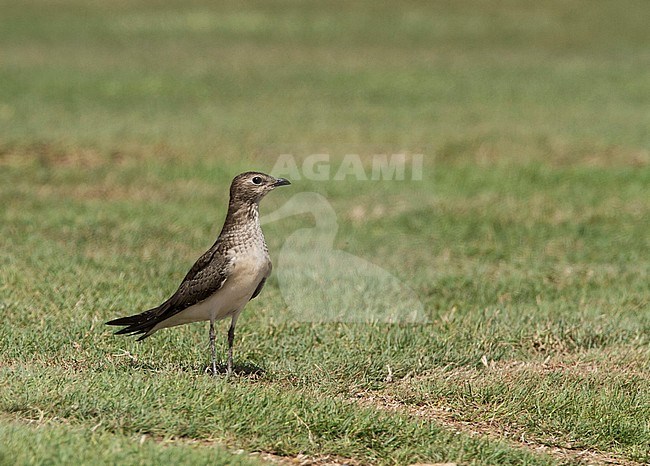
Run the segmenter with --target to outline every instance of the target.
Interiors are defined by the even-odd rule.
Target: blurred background
[[[444,1],[424,2],[255,2],[145,1],[126,2],[60,1],[28,1],[2,3],[2,78],[0,115],[4,145],[37,142],[112,150],[158,146],[210,159],[274,154],[273,145],[287,145],[297,152],[348,150],[383,151],[427,149],[455,159],[481,155],[488,159],[578,160],[589,152],[600,153],[618,147],[641,150],[648,147],[648,39],[645,2],[519,2]]]

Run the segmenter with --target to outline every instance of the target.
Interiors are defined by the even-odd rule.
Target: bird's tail
[[[125,326],[125,328],[119,330],[114,333],[116,335],[141,335],[138,339],[138,341],[145,339],[153,333],[152,330],[158,322],[156,310],[157,312],[158,308],[154,308],[141,313],[116,319],[106,322],[106,325],[121,326]]]

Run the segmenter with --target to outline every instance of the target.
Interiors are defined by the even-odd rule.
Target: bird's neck
[[[259,217],[259,208],[257,202],[233,202],[231,200],[225,222],[219,237],[224,243],[228,244],[232,247],[237,247],[240,251],[262,251],[266,254],[269,254],[260,224]]]
[[[259,215],[259,204],[256,202],[242,202],[231,199],[228,210],[225,225],[230,225],[231,227],[244,226],[248,228],[253,227],[256,229],[260,229]]]

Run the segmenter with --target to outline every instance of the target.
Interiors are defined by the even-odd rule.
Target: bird
[[[308,213],[313,216],[314,224],[297,230],[286,238],[277,258],[278,268],[277,279],[280,292],[287,306],[286,321],[412,324],[429,322],[423,303],[415,291],[380,265],[336,248],[334,244],[338,229],[337,215],[330,202],[321,194],[314,192],[301,192],[292,196],[283,206],[261,218],[262,225],[277,221],[290,216]],[[274,317],[280,320],[284,316],[277,312]]]
[[[161,304],[144,312],[108,321],[105,325],[124,326],[114,334],[139,336],[138,341],[144,340],[161,329],[194,322],[210,321],[209,335],[212,374],[216,376],[215,322],[230,317],[230,324],[227,335],[228,346],[227,365],[227,375],[232,374],[233,358],[233,347],[236,323],[240,314],[248,302],[259,295],[273,267],[259,220],[259,203],[264,196],[276,188],[292,184],[287,179],[274,177],[260,172],[249,171],[238,175],[232,180],[227,214],[221,231],[213,244],[191,267],[175,292]]]

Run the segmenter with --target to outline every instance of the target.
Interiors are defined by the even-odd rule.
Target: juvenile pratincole
[[[232,373],[232,353],[236,321],[245,305],[260,293],[272,268],[268,250],[259,221],[259,202],[269,192],[279,186],[290,185],[288,180],[257,172],[246,172],[235,177],[230,187],[230,200],[224,225],[215,243],[199,258],[186,275],[176,292],[168,299],[158,306],[142,313],[109,321],[107,325],[126,326],[115,334],[140,335],[139,340],[145,339],[160,329],[188,323],[209,320],[210,324],[209,336],[211,353],[212,373],[216,376],[215,321],[231,317],[228,333],[228,348],[227,371]]]

